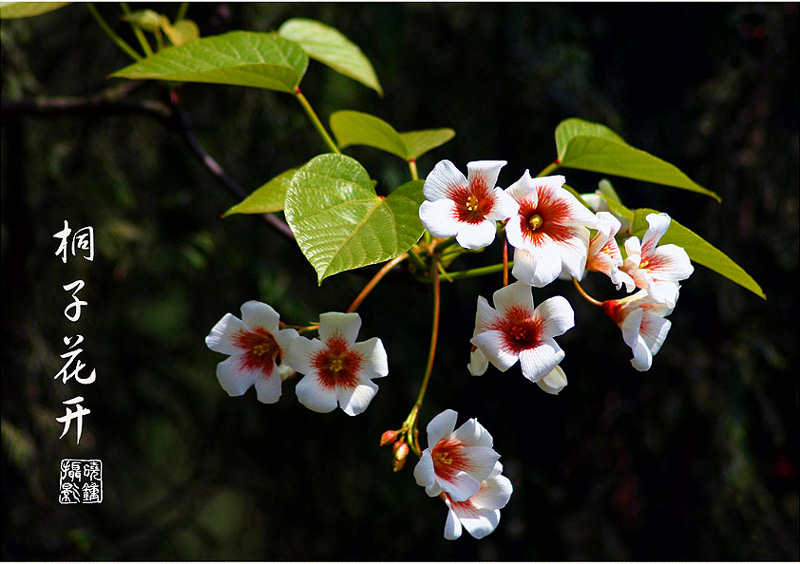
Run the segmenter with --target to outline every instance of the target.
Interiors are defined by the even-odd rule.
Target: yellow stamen
[[[467,199],[465,205],[466,209],[471,212],[477,211],[479,207],[479,202],[478,198],[474,195],[470,195]]]
[[[334,373],[337,373],[343,369],[344,365],[342,359],[338,358],[334,358],[330,360],[328,367],[329,370]]]
[[[533,214],[528,221],[530,227],[535,230],[542,226],[544,222],[542,217],[538,214]]]

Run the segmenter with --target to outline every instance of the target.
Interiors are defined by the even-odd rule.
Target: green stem
[[[93,3],[87,3],[86,6],[90,13],[107,36],[121,49],[132,58],[137,61],[142,59],[142,57],[120,37],[114,32],[105,20],[99,13]]]
[[[412,177],[412,180],[417,180],[419,179],[418,172],[416,164],[416,159],[411,158],[413,159],[408,159],[408,163],[410,172]]]
[[[189,6],[189,2],[182,2],[180,5],[174,21],[176,22],[185,19],[187,11]]]
[[[147,56],[152,56],[153,52],[151,47],[139,25],[133,22],[130,22],[132,28],[135,34],[140,45],[144,51]],[[119,3],[125,15],[129,15],[132,13],[126,2]]]
[[[557,160],[552,163],[546,167],[539,173],[538,172],[537,177],[541,177],[549,175],[560,167],[560,161]]]
[[[367,284],[348,309],[347,313],[355,312],[363,301],[372,290],[389,271],[408,257],[409,253],[404,253],[399,256],[386,263]]]
[[[341,151],[327,132],[324,126],[305,97],[298,87],[295,91],[295,96],[308,116],[315,128],[331,151],[340,155]]]
[[[449,281],[473,278],[500,272],[507,267],[502,263],[473,269],[451,272],[446,273]],[[513,261],[508,261],[508,267],[513,267]],[[431,280],[430,278],[425,278],[421,280],[426,283]]]

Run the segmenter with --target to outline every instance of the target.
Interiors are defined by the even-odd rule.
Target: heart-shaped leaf
[[[573,118],[561,122],[555,132],[557,152],[560,166],[631,178],[680,188],[707,195],[721,201],[720,197],[715,193],[697,184],[675,166],[646,152],[631,146],[612,130],[602,125]]]
[[[180,45],[167,48],[118,71],[111,76],[133,79],[154,79],[184,82],[194,82],[250,86],[293,93],[304,75],[309,59],[302,47],[274,33],[265,33],[234,31],[222,35],[203,38]]]
[[[12,19],[30,17],[50,12],[68,5],[71,2],[0,2],[0,19]]]
[[[315,157],[295,173],[286,197],[285,212],[287,220],[303,253],[315,269],[320,283],[327,277],[337,273],[389,260],[405,252],[419,240],[424,230],[418,215],[419,206],[424,199],[422,192],[423,181],[417,180],[402,185],[385,198],[378,197],[368,173],[355,159],[342,154],[326,154]]]
[[[284,207],[285,198],[296,169],[289,169],[272,179],[256,190],[246,198],[239,203],[228,209],[223,215],[223,218],[233,214],[246,214],[269,213],[282,211]]]
[[[340,147],[344,148],[353,145],[364,145],[380,149],[395,155],[405,160],[416,159],[426,152],[445,143],[454,137],[455,133],[452,129],[433,129],[399,133],[389,124],[381,119],[366,113],[347,110],[335,112],[330,118],[330,125]]]
[[[364,54],[361,49],[338,30],[315,20],[300,18],[293,18],[283,23],[278,32],[284,37],[299,44],[307,52],[308,56],[357,81],[374,90],[382,96],[383,92],[376,74],[369,60]]]

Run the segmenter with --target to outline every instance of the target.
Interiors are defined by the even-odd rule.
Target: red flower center
[[[504,338],[503,347],[508,351],[518,355],[521,351],[533,348],[540,344],[541,323],[537,318],[533,317],[532,313],[521,307],[513,307],[507,311],[504,318],[498,322],[494,328],[502,333]]]
[[[441,478],[445,480],[452,480],[458,471],[463,471],[469,468],[469,462],[463,451],[463,445],[461,442],[451,438],[447,438],[439,441],[433,448],[431,453],[433,461],[435,473]]]
[[[246,354],[242,355],[240,365],[242,369],[253,370],[259,370],[268,376],[272,374],[277,356],[281,352],[280,348],[272,334],[264,328],[259,327],[252,331],[240,331],[234,338],[236,345],[246,350]]]
[[[455,212],[458,221],[464,223],[469,223],[474,224],[481,223],[492,210],[495,204],[491,189],[482,175],[475,175],[467,186],[458,186],[450,189],[449,197],[455,202],[456,206]]]
[[[322,386],[330,389],[338,387],[344,388],[353,387],[358,384],[358,374],[362,366],[363,358],[359,353],[350,349],[347,341],[339,333],[326,341],[326,348],[318,353],[312,360],[312,365],[320,376]]]
[[[565,240],[571,235],[571,231],[565,224],[565,220],[569,218],[569,210],[567,204],[553,197],[547,191],[538,190],[538,202],[535,206],[530,200],[521,201],[519,210],[520,224],[523,237],[536,245],[542,238],[547,236],[556,240]]]

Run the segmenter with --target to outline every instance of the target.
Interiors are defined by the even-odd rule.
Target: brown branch
[[[158,101],[125,99],[124,97],[144,83],[132,80],[91,95],[68,97],[53,97],[39,96],[31,99],[18,101],[2,101],[1,107],[3,121],[10,121],[26,117],[43,117],[52,118],[79,115],[94,115],[105,116],[141,113],[156,118],[168,128],[176,132],[203,167],[237,199],[241,200],[248,196],[247,192],[227,174],[224,170],[205,150],[195,136],[187,112],[173,102],[166,103]],[[261,219],[286,239],[294,243],[295,237],[289,226],[277,216],[269,214],[260,214]]]

